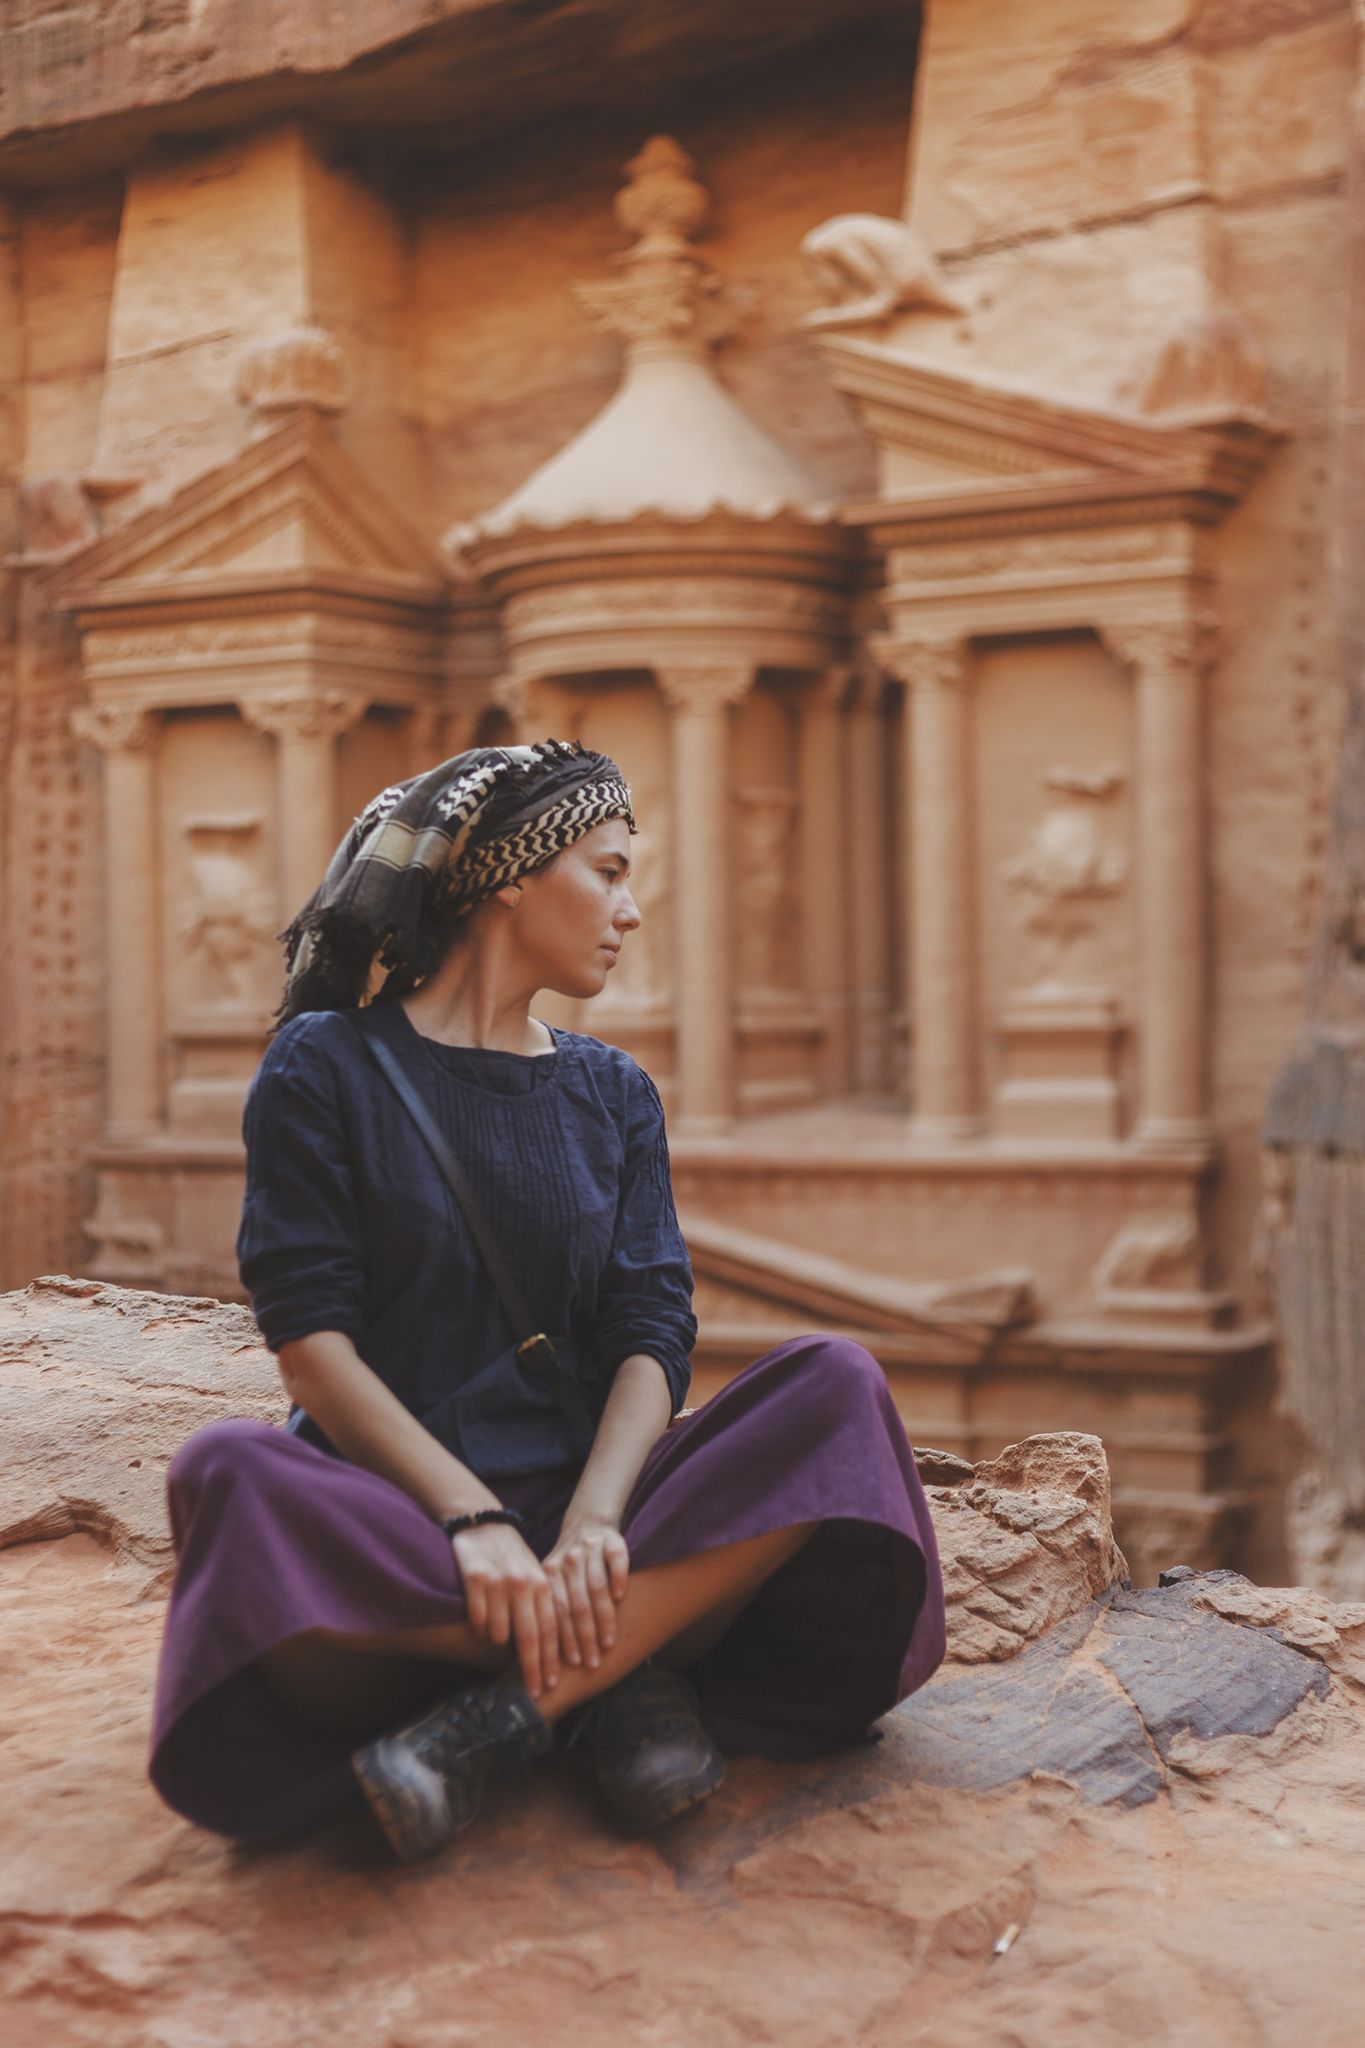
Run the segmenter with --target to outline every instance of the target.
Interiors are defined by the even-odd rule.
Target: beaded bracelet
[[[503,1524],[510,1526],[524,1536],[526,1527],[524,1519],[516,1510],[504,1507],[496,1507],[475,1512],[452,1516],[444,1519],[441,1524],[443,1532],[450,1538],[462,1533],[490,1525]]]

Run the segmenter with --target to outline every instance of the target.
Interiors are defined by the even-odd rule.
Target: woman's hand
[[[626,1594],[630,1564],[628,1547],[616,1523],[603,1517],[567,1517],[555,1547],[545,1561],[558,1627],[558,1646],[566,1662],[595,1669],[616,1641],[616,1607]]]
[[[514,1643],[525,1689],[534,1698],[557,1684],[560,1676],[560,1631],[550,1577],[522,1536],[511,1525],[496,1523],[456,1534],[451,1540],[463,1581],[470,1626],[498,1648]]]

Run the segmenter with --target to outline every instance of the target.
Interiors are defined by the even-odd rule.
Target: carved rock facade
[[[643,930],[592,1013],[543,1012],[626,1044],[664,1088],[700,1272],[702,1385],[813,1316],[862,1335],[882,1355],[911,1428],[974,1461],[1040,1429],[1097,1431],[1108,1447],[1120,1535],[1141,1578],[1173,1557],[1277,1570],[1286,1470],[1265,1452],[1273,1343],[1250,1273],[1254,1123],[1295,1009],[1333,739],[1324,393],[1341,332],[1328,252],[1341,232],[1333,185],[1356,57],[1346,1],[1307,25],[1264,9],[1193,44],[1116,31],[1104,7],[946,0],[929,21],[917,74],[896,31],[848,28],[774,87],[773,129],[793,150],[755,149],[745,113],[718,116],[703,156],[641,126],[614,208],[624,245],[604,261],[613,164],[583,137],[529,151],[493,91],[477,183],[405,193],[391,122],[344,156],[301,120],[200,139],[185,161],[131,147],[116,179],[13,205],[24,258],[0,311],[23,329],[25,449],[0,445],[16,490],[0,703],[7,832],[3,1265],[10,1281],[60,1267],[166,1289],[232,1293],[241,1101],[278,991],[277,933],[311,890],[340,831],[372,791],[477,740],[561,733],[613,751],[636,787]],[[334,89],[364,129],[370,85]],[[912,204],[898,213],[907,134],[915,162]],[[531,35],[491,8],[490,37]],[[604,68],[635,99],[623,54]]]

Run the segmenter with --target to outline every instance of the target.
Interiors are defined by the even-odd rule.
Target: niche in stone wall
[[[1126,1122],[1135,991],[1135,920],[1132,829],[1132,703],[1128,687],[1093,636],[1081,634],[993,642],[977,651],[974,681],[975,829],[983,1094],[995,1135],[1022,1142],[1108,1142],[1120,1136]]]
[[[170,713],[165,719],[160,753],[162,900],[162,983],[168,1067],[168,1125],[173,1134],[186,1137],[235,1137],[243,1092],[263,1049],[268,1017],[279,995],[278,857],[273,748],[269,739],[252,729],[229,707]],[[147,1029],[157,1029],[158,991],[148,991]]]

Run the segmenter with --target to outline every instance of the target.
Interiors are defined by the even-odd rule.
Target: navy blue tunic
[[[583,1035],[555,1030],[553,1053],[537,1056],[444,1046],[419,1034],[399,1004],[379,1004],[357,1014],[309,1013],[292,1020],[273,1040],[249,1093],[244,1118],[248,1177],[237,1251],[260,1331],[272,1349],[318,1330],[340,1330],[410,1411],[454,1454],[487,1480],[548,1470],[584,1453],[551,1390],[528,1376],[515,1358],[515,1337],[456,1202],[413,1122],[357,1036],[357,1028],[381,1035],[399,1058],[463,1167],[538,1327],[550,1334],[596,1422],[622,1359],[646,1352],[664,1368],[675,1413],[685,1399],[696,1327],[691,1308],[691,1271],[673,1205],[662,1107],[652,1082],[626,1053]],[[320,1442],[311,1419],[295,1414],[290,1426]]]

